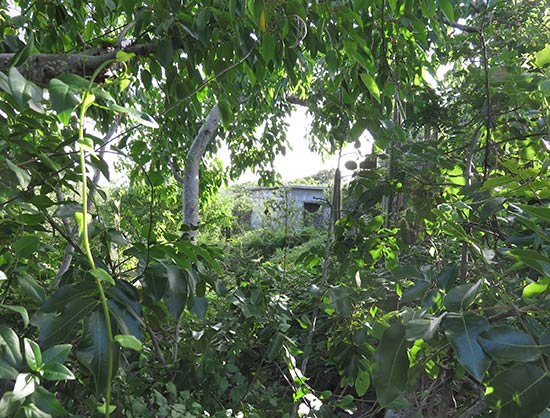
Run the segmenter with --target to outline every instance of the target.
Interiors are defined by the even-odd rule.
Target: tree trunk
[[[186,156],[183,178],[181,181],[182,187],[183,225],[189,228],[188,235],[191,242],[196,243],[198,234],[199,214],[199,171],[201,159],[205,151],[207,146],[215,136],[220,122],[219,109],[217,103],[211,109],[193,142]]]

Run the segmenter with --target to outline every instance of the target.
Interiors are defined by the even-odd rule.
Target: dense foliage
[[[3,0],[0,7],[0,417],[100,416],[127,417],[305,417],[550,417],[549,320],[550,255],[549,251],[550,47],[547,43],[550,15],[543,1],[367,0],[342,1],[262,0],[139,0],[57,1]],[[291,145],[285,135],[285,118],[295,105],[306,106],[313,119],[310,145],[319,152],[340,151],[345,144],[363,141],[367,132],[372,136],[373,152],[363,162],[342,161],[354,174],[349,182],[322,174],[318,178],[331,184],[331,221],[325,230],[291,227],[281,215],[279,229],[249,230],[247,218],[253,207],[244,190],[218,195],[220,185],[251,167],[264,183],[273,180],[272,159]],[[199,159],[200,224],[182,225],[181,181],[187,166]],[[127,169],[124,186],[99,186],[100,175],[109,179],[108,153],[117,154]],[[207,128],[215,135],[198,155],[191,152],[196,139]],[[215,156],[223,141],[232,155],[227,173]],[[187,238],[198,228],[199,242]]]

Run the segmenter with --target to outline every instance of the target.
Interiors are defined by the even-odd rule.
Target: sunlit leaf
[[[121,346],[125,348],[129,348],[136,351],[141,351],[142,347],[142,343],[135,336],[131,335],[115,335],[114,340]]]

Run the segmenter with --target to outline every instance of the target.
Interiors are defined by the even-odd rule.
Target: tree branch
[[[124,48],[100,51],[100,53],[96,55],[82,53],[76,54],[37,54],[31,55],[26,63],[22,66],[18,68],[25,78],[38,84],[43,86],[48,85],[50,80],[64,73],[70,73],[77,74],[84,77],[92,75],[95,70],[102,64],[109,60],[115,59],[117,52],[122,51],[130,53],[134,53],[139,56],[149,55],[156,50],[156,44],[140,44]],[[0,53],[0,71],[7,71],[15,54],[13,53]]]

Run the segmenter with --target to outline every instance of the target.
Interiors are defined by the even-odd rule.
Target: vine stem
[[[82,193],[82,240],[85,254],[92,270],[96,269],[95,263],[92,255],[88,233],[88,196],[86,170],[86,159],[84,145],[84,120],[88,105],[86,104],[89,94],[88,90],[83,93],[83,101],[80,108],[79,119],[79,132],[78,137],[80,152],[80,159],[82,182],[81,195]],[[103,286],[99,278],[95,276],[96,283],[102,306],[105,319],[107,335],[107,384],[105,388],[105,417],[110,418],[111,389],[111,384],[113,372],[113,346],[114,342],[107,299],[105,293]]]

